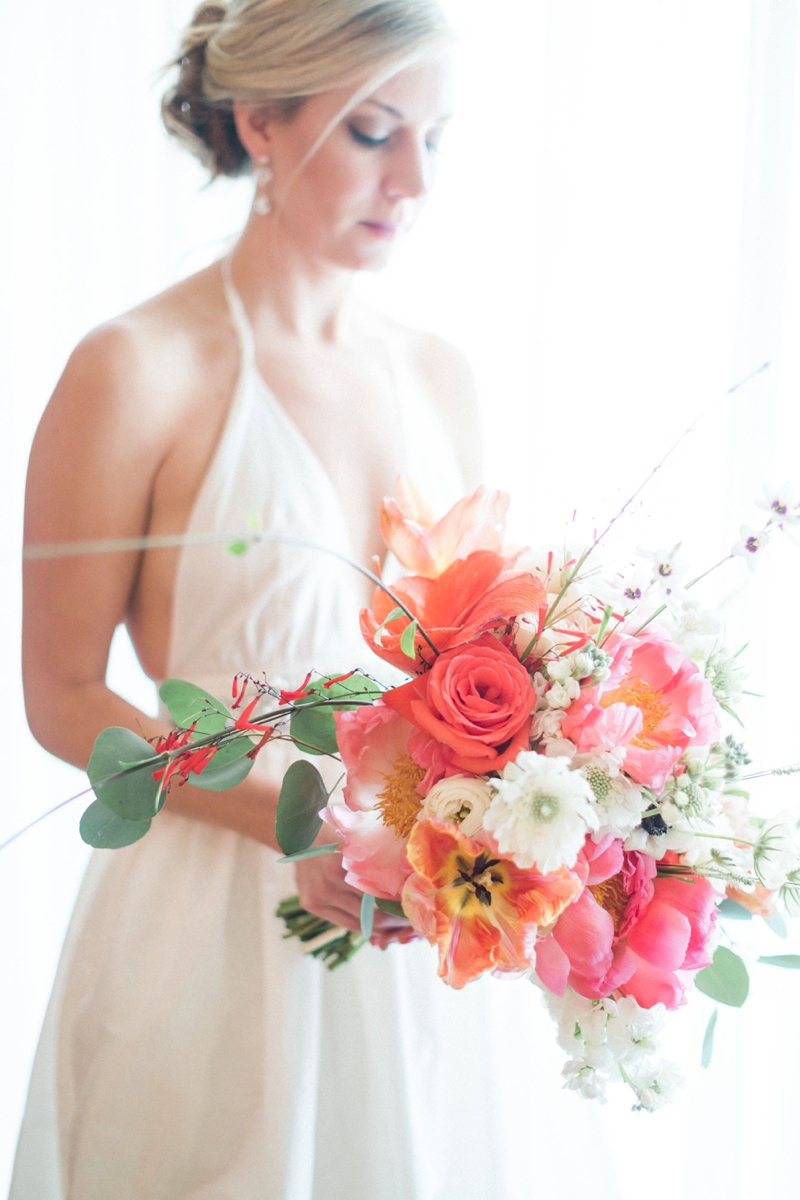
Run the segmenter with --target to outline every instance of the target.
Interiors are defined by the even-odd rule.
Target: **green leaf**
[[[749,977],[746,966],[740,957],[724,946],[719,946],[714,953],[713,963],[699,972],[695,977],[695,984],[700,991],[719,1003],[735,1007],[741,1007],[747,998],[749,991]]]
[[[365,940],[369,940],[373,933],[374,915],[376,902],[375,897],[367,893],[362,894],[360,917],[361,927],[361,935]]]
[[[223,743],[209,764],[199,775],[192,772],[189,777],[189,781],[192,785],[204,790],[225,791],[236,786],[246,778],[252,767],[254,761],[246,756],[253,747],[252,741],[245,736],[232,741]]]
[[[724,703],[718,701],[720,708],[733,719],[738,723],[740,727],[744,728],[744,723],[735,711],[731,707]]]
[[[335,755],[338,751],[335,723],[333,712],[330,707],[317,707],[313,708],[299,708],[293,713],[290,723],[290,735],[304,753],[316,755]]]
[[[245,541],[235,541],[228,546],[228,552],[234,555],[239,556],[243,555],[248,550],[248,543]]]
[[[175,679],[168,679],[160,686],[159,695],[177,726],[186,729],[195,724],[196,732],[200,734],[211,734],[220,732],[226,728],[231,715],[225,706],[196,685],[186,681]]]
[[[301,760],[292,764],[285,773],[279,797],[276,821],[276,837],[282,851],[289,857],[307,850],[311,846],[321,827],[322,821],[318,814],[325,805],[328,798],[328,793],[319,771],[309,762]]]
[[[309,695],[294,702],[299,706],[291,718],[290,733],[305,753],[333,755],[338,752],[334,715],[335,711],[348,711],[360,706],[359,702],[373,702],[381,696],[383,691],[379,684],[356,671],[351,677],[326,685],[332,677],[323,677],[309,686]],[[333,701],[325,706],[309,707],[319,700]]]
[[[718,1016],[719,1009],[715,1007],[707,1024],[702,1044],[701,1057],[701,1068],[705,1069],[710,1066],[713,1050],[715,1028]]]
[[[374,633],[373,638],[374,642],[379,645],[381,640],[380,635],[385,627],[394,620],[405,615],[403,608],[396,607],[390,612]]]
[[[403,654],[411,660],[415,660],[415,639],[418,627],[418,622],[414,619],[406,627],[400,639],[400,648]]]
[[[800,955],[793,955],[764,956],[759,956],[758,962],[786,969],[800,969]]]
[[[120,727],[112,727],[102,731],[97,737],[87,769],[87,774],[98,801],[117,816],[128,821],[144,821],[155,816],[163,800],[159,783],[153,777],[153,761],[157,753],[150,744],[130,730]]]
[[[406,918],[406,915],[400,902],[376,898],[376,904],[378,908],[384,912],[397,917]]]
[[[752,913],[739,903],[729,898],[725,898],[718,906],[718,914],[722,919],[748,920],[752,920]]]
[[[134,843],[144,836],[151,826],[151,820],[134,821],[122,819],[98,801],[94,801],[83,813],[79,827],[80,835],[84,842],[94,848],[118,849]]]
[[[312,846],[308,849],[291,855],[288,855],[277,860],[280,863],[290,863],[297,862],[329,854],[341,852],[341,845],[333,843],[326,843],[316,846]]]
[[[763,918],[767,926],[778,936],[784,939],[788,937],[788,930],[785,919],[781,913],[777,911],[771,916]]]

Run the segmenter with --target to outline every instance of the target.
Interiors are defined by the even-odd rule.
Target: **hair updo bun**
[[[237,176],[249,170],[250,159],[236,132],[232,103],[238,99],[270,109],[282,119],[290,119],[308,97],[338,87],[355,84],[385,70],[398,69],[450,39],[451,34],[437,0],[229,0],[201,3],[183,36],[179,52],[169,65],[178,68],[178,80],[162,99],[162,115],[167,130],[187,146],[208,168],[213,176]]]

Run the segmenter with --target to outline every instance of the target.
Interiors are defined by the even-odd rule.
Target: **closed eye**
[[[388,136],[379,138],[371,137],[361,131],[355,125],[349,125],[348,128],[353,140],[358,144],[370,147],[378,147],[386,144],[389,140]]]

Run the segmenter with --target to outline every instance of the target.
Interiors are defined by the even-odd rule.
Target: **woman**
[[[442,510],[476,480],[478,458],[469,378],[460,358],[439,340],[391,325],[361,308],[350,289],[356,271],[381,267],[427,194],[449,108],[446,25],[433,0],[236,0],[200,7],[178,57],[179,81],[164,103],[167,124],[220,175],[254,169],[253,211],[231,255],[92,334],[74,352],[40,425],[30,460],[26,540],[36,543],[146,534],[237,532],[254,512],[265,528],[321,542],[364,563],[381,550],[377,519],[380,498],[405,470]],[[278,862],[273,818],[284,761],[270,746],[247,781],[228,794],[176,788],[147,838],[124,851],[95,853],[76,907],[38,1052],[12,1185],[13,1200],[432,1200],[452,1192],[508,1200],[535,1195],[533,1158],[565,1148],[576,1130],[551,1124],[562,1097],[537,1092],[527,1070],[533,990],[484,980],[457,995],[437,981],[429,946],[367,947],[335,975],[282,939],[274,908],[295,884]],[[82,767],[101,728],[122,724],[152,737],[167,729],[113,694],[104,684],[110,637],[124,619],[144,669],[154,679],[186,677],[224,695],[240,669],[295,686],[310,668],[334,671],[370,662],[355,623],[364,588],[357,574],[316,553],[266,544],[238,558],[212,545],[31,563],[26,578],[24,671],[29,724],[46,749]],[[333,856],[307,861],[296,868],[296,887],[308,910],[357,929],[359,900]],[[584,1124],[582,1135],[597,1186],[597,1131]],[[560,1196],[577,1195],[584,1185],[573,1167]],[[390,943],[399,926],[381,915],[379,940]]]

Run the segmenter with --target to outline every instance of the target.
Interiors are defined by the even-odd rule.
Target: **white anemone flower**
[[[419,818],[432,817],[445,822],[458,824],[465,836],[472,838],[481,827],[483,818],[492,800],[492,794],[486,781],[482,778],[456,775],[441,780],[431,788],[419,813]]]
[[[520,868],[528,869],[535,866],[546,875],[562,866],[573,867],[588,832],[597,828],[599,822],[591,787],[582,775],[571,770],[569,758],[545,756],[524,750],[504,770],[501,777],[493,782],[495,797],[483,820],[484,828],[494,835],[501,853],[509,855]]]

